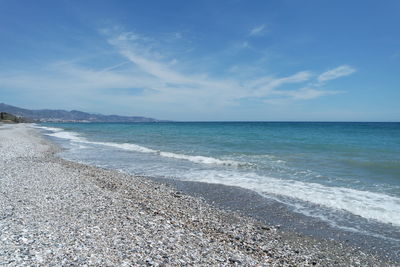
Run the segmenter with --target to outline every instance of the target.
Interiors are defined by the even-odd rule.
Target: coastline
[[[360,248],[361,251],[378,256],[382,260],[387,261],[400,262],[400,244],[390,240],[384,240],[381,238],[336,227],[320,219],[302,214],[294,211],[286,205],[275,200],[264,197],[253,191],[239,187],[190,181],[184,181],[166,178],[155,178],[149,177],[149,179],[162,183],[171,185],[178,190],[186,194],[204,199],[209,204],[220,209],[237,212],[239,214],[253,218],[259,222],[279,227],[283,235],[290,239],[294,236],[299,236],[310,237],[328,243],[333,246],[338,242],[348,246]],[[366,219],[358,217],[357,220],[367,223]]]
[[[0,256],[0,264],[18,265],[25,264],[82,264],[105,265],[222,265],[299,266],[306,265],[329,266],[390,266],[389,262],[341,242],[319,240],[294,232],[287,232],[272,226],[235,212],[215,208],[206,201],[195,196],[197,192],[172,183],[167,184],[144,177],[135,176],[63,160],[55,155],[59,148],[40,135],[38,131],[23,125],[0,125],[0,167],[4,174],[0,181],[2,210],[0,216],[2,245]],[[207,190],[207,185],[203,185],[195,188]],[[225,186],[221,198],[228,193]],[[215,190],[218,186],[209,185]]]

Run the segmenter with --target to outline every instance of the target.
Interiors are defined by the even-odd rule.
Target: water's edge
[[[295,212],[286,205],[272,199],[264,197],[254,191],[235,186],[219,184],[213,184],[205,182],[184,181],[180,180],[147,176],[148,179],[174,186],[178,190],[189,195],[202,198],[207,202],[218,208],[230,211],[237,211],[242,214],[256,219],[264,223],[271,225],[280,225],[281,229],[296,235],[301,235],[310,236],[318,240],[334,240],[353,247],[360,247],[362,251],[376,255],[384,261],[392,261],[400,263],[400,243],[371,236],[366,235],[352,231],[347,231],[344,229],[339,229],[320,219]],[[43,135],[47,139],[55,143],[54,137]],[[361,217],[355,219],[361,222],[366,220]],[[110,169],[118,171],[119,170],[110,167]],[[70,158],[65,160],[73,161]],[[88,162],[83,164],[91,165]],[[57,156],[63,158],[61,154]]]
[[[237,212],[243,215],[248,216],[269,225],[278,225],[283,230],[293,234],[310,236],[318,240],[334,240],[353,247],[358,247],[365,252],[376,255],[385,261],[392,261],[400,263],[400,244],[378,238],[336,228],[321,220],[291,211],[286,205],[272,199],[265,198],[253,191],[239,187],[199,182],[187,181],[165,178],[145,177],[154,181],[167,184],[188,195],[201,198],[213,206],[224,210]]]

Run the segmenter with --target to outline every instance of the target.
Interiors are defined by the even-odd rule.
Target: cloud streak
[[[353,68],[347,65],[343,65],[341,66],[340,66],[331,70],[327,71],[323,73],[318,76],[318,82],[324,82],[342,77],[347,76],[357,71]]]
[[[255,27],[250,30],[249,35],[250,36],[261,36],[265,34],[265,29],[266,25],[264,24],[262,25],[260,25]]]
[[[310,71],[301,71],[291,75],[283,77],[263,76],[248,80],[240,80],[232,78],[218,79],[212,79],[206,74],[186,74],[172,69],[170,64],[164,63],[156,59],[149,54],[143,56],[141,44],[133,42],[126,42],[126,38],[116,37],[109,38],[109,43],[116,47],[117,51],[137,66],[143,73],[143,75],[150,75],[154,80],[154,84],[149,86],[153,89],[151,97],[161,99],[170,99],[164,93],[171,95],[175,94],[174,99],[178,100],[182,100],[182,96],[192,98],[201,99],[207,103],[211,102],[215,105],[233,104],[244,98],[258,98],[262,99],[279,96],[285,98],[295,100],[302,100],[316,98],[326,94],[321,90],[310,89],[306,90],[302,89],[289,91],[282,91],[278,88],[288,84],[301,84],[310,80],[313,75]]]
[[[152,105],[153,109],[183,110],[190,110],[194,112],[218,112],[229,106],[239,106],[244,99],[252,99],[261,103],[278,103],[294,101],[302,101],[339,93],[338,91],[316,88],[315,84],[324,82],[352,74],[356,70],[348,66],[344,65],[317,75],[307,70],[303,70],[287,75],[280,76],[274,75],[260,75],[256,77],[246,78],[229,75],[212,76],[207,73],[195,72],[187,73],[181,65],[181,61],[165,53],[154,39],[141,36],[131,32],[117,32],[108,29],[105,38],[113,50],[122,58],[107,67],[97,68],[91,68],[78,62],[58,62],[45,66],[45,71],[39,69],[0,76],[0,83],[11,90],[27,95],[33,93],[37,97],[46,96],[54,101],[58,100],[63,101],[77,99],[101,103],[117,103],[123,108],[133,107],[143,110]],[[253,29],[256,33],[263,32],[265,25]]]

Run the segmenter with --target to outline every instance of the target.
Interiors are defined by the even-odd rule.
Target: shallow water
[[[171,123],[74,123],[40,124],[47,134],[69,149],[61,155],[68,159],[133,173],[151,176],[238,186],[252,190],[267,198],[271,198],[287,205],[294,211],[317,218],[337,227],[378,237],[400,243],[400,123],[303,123],[231,122]]]

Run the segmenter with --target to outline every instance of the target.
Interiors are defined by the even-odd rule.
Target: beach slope
[[[174,266],[194,265],[199,266],[218,266],[231,265],[254,266],[342,266],[377,265],[388,266],[372,256],[338,243],[330,244],[304,237],[283,235],[276,227],[264,225],[252,219],[230,212],[219,210],[208,205],[203,200],[180,193],[174,187],[152,181],[146,178],[124,174],[66,161],[54,155],[60,149],[42,137],[38,131],[26,125],[0,125],[0,265],[14,266],[29,265],[93,265],[133,266],[137,265]]]

